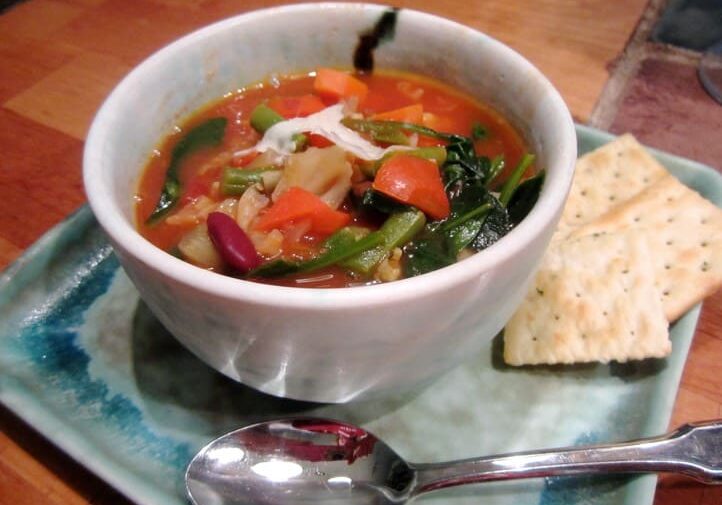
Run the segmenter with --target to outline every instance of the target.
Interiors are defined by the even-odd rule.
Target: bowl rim
[[[466,282],[481,278],[483,274],[517,254],[533,241],[549,222],[558,218],[570,187],[576,156],[576,135],[573,120],[563,99],[548,79],[535,66],[513,49],[478,30],[437,15],[413,9],[402,8],[403,18],[415,23],[434,23],[447,29],[460,30],[466,35],[479,38],[519,69],[529,73],[546,91],[546,99],[551,101],[558,116],[560,143],[559,152],[554,155],[560,168],[547,176],[538,200],[528,215],[506,235],[490,247],[456,263],[422,275],[386,283],[338,288],[315,288],[278,286],[239,279],[199,268],[160,249],[142,236],[113,200],[108,187],[102,183],[103,178],[93,175],[103,163],[101,147],[107,135],[112,134],[113,117],[122,109],[121,105],[136,81],[146,72],[167,58],[173,58],[187,46],[243,23],[254,22],[280,14],[302,14],[311,9],[355,10],[360,8],[378,13],[391,7],[386,5],[358,3],[321,2],[277,6],[251,11],[221,20],[191,32],[155,52],[139,64],[117,84],[97,113],[90,127],[83,154],[83,180],[89,204],[97,220],[116,246],[160,273],[180,283],[223,299],[296,308],[309,308],[324,310],[386,304],[392,299],[402,301],[448,291]]]

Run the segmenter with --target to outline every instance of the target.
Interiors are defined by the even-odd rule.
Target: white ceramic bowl
[[[548,175],[539,201],[522,223],[492,247],[456,264],[428,274],[383,285],[336,289],[285,288],[249,282],[204,271],[161,251],[138,234],[134,226],[132,197],[141,171],[158,142],[187,114],[235,89],[277,73],[314,69],[317,65],[350,67],[358,35],[372,27],[387,8],[383,6],[327,3],[286,6],[247,13],[203,28],[164,48],[135,68],[112,92],[92,124],[84,153],[84,181],[90,205],[113,245],[123,267],[152,311],[175,337],[209,365],[234,379],[273,395],[320,402],[344,402],[360,397],[404,390],[433,379],[472,355],[499,332],[518,304],[555,228],[571,181],[576,153],[575,127],[563,101],[545,77],[518,53],[481,33],[433,15],[402,9],[398,14],[395,37],[375,51],[376,67],[400,69],[434,76],[496,107],[520,129]]]

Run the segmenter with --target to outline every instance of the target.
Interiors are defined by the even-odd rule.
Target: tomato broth
[[[203,268],[256,281],[298,287],[344,287],[394,280],[425,272],[460,259],[489,245],[477,236],[465,244],[457,244],[459,234],[480,233],[497,221],[506,233],[515,223],[498,213],[508,212],[502,207],[517,205],[513,195],[503,203],[506,181],[518,175],[517,183],[540,178],[521,136],[499,113],[445,84],[423,76],[393,71],[355,74],[329,69],[318,69],[307,74],[277,77],[232,93],[198,111],[163,140],[143,171],[135,196],[135,218],[140,233],[153,244]],[[313,130],[293,132],[295,148],[291,153],[260,152],[271,132],[300,118],[312,119],[331,112],[335,105],[344,103],[342,123],[384,156],[376,159],[364,159]],[[247,268],[228,261],[229,243],[206,218],[216,212],[228,214],[238,225],[241,249],[250,247],[248,254],[253,257]],[[344,166],[320,190],[313,181],[295,175],[292,167],[316,156],[322,166],[334,162]],[[393,215],[398,222],[415,228],[414,236],[404,236],[403,243],[377,234]],[[434,256],[419,245],[428,243],[438,248],[453,242],[447,260],[430,266],[425,258]],[[211,140],[200,140],[200,131],[214,121],[223,124],[222,134]],[[249,189],[229,184],[230,176],[242,178],[254,170],[259,174]],[[381,250],[374,267],[352,265],[370,249]],[[261,109],[279,117],[264,133],[258,126]],[[490,194],[473,209],[464,199],[483,190]],[[174,195],[171,205],[159,212],[160,202]],[[423,222],[411,223],[414,210]],[[425,134],[430,131],[444,133],[438,137]],[[481,170],[498,170],[493,176]],[[334,251],[340,259],[332,262]],[[310,210],[300,212],[301,204]]]

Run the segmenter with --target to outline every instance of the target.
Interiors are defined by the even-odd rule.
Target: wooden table
[[[83,141],[91,118],[105,96],[126,72],[150,53],[184,33],[218,19],[275,2],[219,0],[190,1],[176,0],[27,0],[0,14],[0,269],[5,267],[48,229],[85,202],[80,176]],[[611,2],[604,0],[422,0],[396,2],[400,6],[414,7],[450,17],[488,33],[515,48],[538,66],[558,87],[578,122],[606,126],[615,125],[614,97],[618,95],[618,78],[609,79],[631,53],[628,46],[663,2],[642,0]],[[0,408],[0,504],[128,503],[126,499],[54,447],[7,410]],[[672,425],[694,420],[722,417],[722,293],[706,300],[674,409]],[[722,488],[705,487],[685,479],[662,477],[654,504],[712,505],[722,502]],[[671,138],[669,145],[690,144],[694,139]]]

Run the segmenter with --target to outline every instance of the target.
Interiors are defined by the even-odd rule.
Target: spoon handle
[[[430,491],[453,486],[490,481],[538,477],[563,476],[579,474],[644,472],[665,472],[682,473],[706,483],[722,484],[722,420],[687,424],[672,432],[662,436],[637,440],[619,444],[573,447],[470,459],[447,463],[413,465],[417,472],[417,479],[413,494],[417,496]]]

